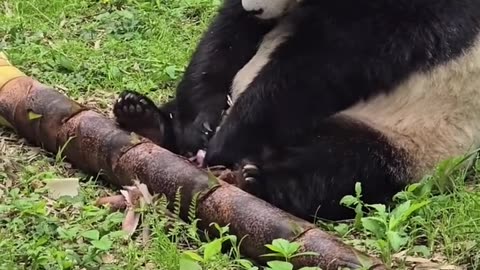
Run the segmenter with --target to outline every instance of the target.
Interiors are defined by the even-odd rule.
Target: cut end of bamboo
[[[11,65],[5,53],[1,52],[0,53],[0,90],[10,81],[17,78],[21,77],[26,76],[25,74],[15,67]]]
[[[0,52],[0,66],[11,66],[11,64],[8,60],[8,58],[4,52]]]

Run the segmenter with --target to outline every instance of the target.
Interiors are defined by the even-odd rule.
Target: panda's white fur
[[[270,60],[271,55],[277,48],[280,45],[287,40],[289,35],[291,32],[291,25],[285,22],[281,23],[265,36],[258,49],[255,55],[236,75],[233,80],[231,92],[232,100],[235,101],[254,79],[257,75],[262,69]]]
[[[270,60],[270,56],[277,48],[281,44],[286,41],[291,32],[291,26],[286,20],[282,21],[267,34],[266,34],[258,48],[257,52],[253,58],[237,73],[233,80],[231,90],[231,96],[233,103],[255,78],[262,69]],[[245,10],[250,12],[261,11],[261,13],[255,15],[262,19],[269,19],[278,18],[284,15],[303,0],[242,0],[242,5]]]
[[[267,34],[265,36],[260,44],[256,53],[244,67],[237,72],[232,82],[230,93],[231,103],[229,108],[223,115],[221,124],[216,129],[217,133],[220,129],[233,105],[241,94],[246,90],[249,85],[256,77],[263,67],[270,62],[271,56],[280,45],[286,41],[291,33],[291,24],[285,21],[282,21],[272,30]],[[246,0],[246,2],[251,2],[253,1]]]
[[[282,16],[295,6],[298,3],[302,0],[266,0],[268,1],[262,0],[242,0],[242,6],[246,11],[251,12],[257,13],[257,17],[264,19],[273,19],[278,18]]]
[[[478,39],[474,46],[457,59],[439,66],[428,72],[415,74],[399,86],[389,95],[382,95],[360,103],[353,107],[340,113],[363,121],[372,127],[382,132],[395,145],[406,150],[413,159],[411,170],[412,180],[416,180],[439,162],[457,155],[462,155],[480,146],[480,39]]]

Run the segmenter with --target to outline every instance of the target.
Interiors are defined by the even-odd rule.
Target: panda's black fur
[[[384,202],[411,181],[416,180],[442,159],[462,153],[480,144],[480,104],[480,69],[480,0],[338,0],[332,1],[304,0],[281,17],[264,20],[257,18],[258,12],[246,12],[240,0],[225,0],[218,14],[203,36],[178,87],[176,98],[157,110],[146,97],[134,92],[123,92],[113,111],[122,126],[147,136],[177,153],[192,153],[207,147],[207,165],[235,165],[247,160],[259,168],[259,177],[248,186],[248,191],[285,210],[309,220],[315,215],[323,218],[334,219],[349,217],[351,212],[338,204],[342,196],[353,193],[355,181],[362,182],[363,198],[366,202]],[[238,72],[256,66],[259,70],[253,71],[230,109],[225,105]],[[265,43],[269,33],[275,38],[275,30],[280,36],[270,54],[254,63],[249,63]],[[220,129],[215,133],[227,108],[229,112]]]

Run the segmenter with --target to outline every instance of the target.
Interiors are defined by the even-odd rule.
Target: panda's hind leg
[[[404,187],[405,180],[408,176],[408,159],[403,151],[392,144],[379,132],[360,122],[347,118],[336,117],[323,121],[319,124],[314,132],[290,144],[283,144],[275,149],[276,154],[256,164],[260,170],[255,179],[254,185],[249,186],[249,192],[284,210],[304,219],[313,220],[317,217],[333,220],[353,218],[354,214],[350,209],[340,205],[341,199],[347,195],[355,195],[355,182],[362,182],[362,200],[366,203],[387,203],[392,197],[396,193]]]
[[[171,120],[155,105],[153,101],[144,95],[134,91],[126,90],[120,94],[113,107],[113,112],[117,122],[121,128],[138,134],[151,140],[156,144],[164,146],[170,142],[166,142],[170,136],[171,130]]]
[[[237,173],[237,177],[236,181],[237,186],[246,191],[252,194],[257,196],[261,196],[264,191],[263,189],[264,187],[262,169],[262,165],[269,164],[278,158],[277,157],[281,156],[280,153],[273,152],[275,148],[270,145],[265,145],[258,151],[256,156],[250,156],[249,158],[245,158],[241,160],[236,164],[234,169]]]

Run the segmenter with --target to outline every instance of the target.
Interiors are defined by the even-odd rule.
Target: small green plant
[[[318,254],[313,252],[298,252],[300,248],[300,244],[294,242],[290,242],[284,239],[276,239],[272,241],[272,244],[267,244],[266,247],[273,252],[261,256],[268,257],[278,257],[283,258],[284,261],[280,261],[276,260],[268,262],[267,264],[269,267],[265,269],[272,270],[289,270],[293,269],[293,265],[289,262],[294,258],[300,256],[318,256]],[[299,270],[320,270],[320,268],[316,267],[304,267]]]
[[[202,243],[197,250],[192,250],[184,251],[180,259],[180,270],[189,270],[202,269],[202,265],[206,265],[219,259],[219,257],[225,256],[222,252],[222,247],[225,242],[229,242],[229,244],[233,246],[232,250],[238,257],[239,255],[237,243],[237,236],[229,234],[229,226],[221,227],[216,223],[212,224],[219,233],[219,237],[211,241],[207,241],[206,243]],[[245,260],[239,259],[233,261],[233,264],[243,267],[245,269],[254,270],[259,269],[250,262]]]
[[[415,197],[419,200],[411,199],[407,199],[395,206],[395,208],[388,210],[384,204],[366,204],[361,201],[361,183],[355,185],[356,196],[346,196],[342,199],[341,203],[355,210],[356,215],[355,220],[355,228],[359,229],[368,235],[373,236],[373,238],[366,241],[368,245],[373,247],[379,251],[384,262],[389,266],[392,262],[392,255],[402,249],[412,240],[408,234],[408,230],[409,220],[416,211],[427,205],[430,201],[425,196],[419,197]],[[423,189],[421,184],[417,184],[411,186],[405,191],[398,194],[397,199],[402,197],[405,198],[413,196],[408,194],[414,194],[417,189],[422,189],[422,195],[429,189]],[[363,210],[368,211],[368,215]]]
[[[362,225],[361,219],[362,219],[364,215],[364,210],[363,212],[364,205],[362,199],[362,190],[361,183],[357,182],[355,186],[355,196],[350,195],[344,196],[340,202],[340,204],[344,205],[349,208],[353,209],[355,212],[355,220],[354,227],[357,229],[361,229]]]
[[[222,256],[222,244],[228,241],[232,244],[235,254],[239,256],[236,236],[228,234],[228,227],[221,227],[216,224],[213,224],[221,235],[218,238],[210,242],[204,244],[197,250],[186,251],[182,253],[182,256],[180,260],[180,270],[202,270],[202,265],[206,265],[210,262],[216,260],[218,256]],[[289,261],[292,259],[299,256],[315,256],[319,254],[311,252],[299,252],[300,244],[282,239],[275,239],[271,244],[267,244],[266,247],[273,252],[263,255],[265,257],[273,257],[282,258],[282,260],[275,260],[267,262],[266,270],[293,270],[293,264]],[[259,268],[249,261],[241,258],[237,258],[233,260],[233,264],[236,266],[246,270],[258,270]],[[319,267],[304,267],[298,270],[321,270]]]
[[[420,209],[429,203],[428,201],[414,202],[409,200],[399,205],[390,212],[386,212],[385,206],[380,204],[374,205],[365,205],[373,210],[373,216],[362,218],[362,225],[364,230],[374,235],[376,239],[372,242],[381,252],[383,258],[387,264],[391,264],[391,257],[393,253],[401,250],[411,239],[407,233],[408,225],[408,221],[414,212]]]
[[[384,204],[364,204],[361,200],[361,190],[360,183],[356,183],[356,196],[347,196],[342,199],[342,204],[355,210],[356,214],[356,218],[355,227],[374,237],[373,239],[369,239],[367,243],[372,246],[380,252],[383,260],[389,265],[392,261],[392,255],[396,252],[400,251],[411,240],[408,234],[408,230],[409,220],[416,211],[424,207],[429,203],[428,199],[413,200],[409,199],[402,202],[392,209],[388,210]],[[421,185],[410,186],[406,192],[413,193],[416,189],[421,187]],[[368,212],[368,216],[365,216],[364,207]]]
[[[318,256],[318,254],[313,252],[306,252],[298,253],[299,247],[300,249],[300,244],[299,244],[295,242],[290,242],[284,239],[276,239],[272,241],[272,244],[267,244],[266,247],[272,251],[274,252],[262,256],[267,257],[282,257],[285,261],[289,261],[293,258],[300,256],[307,256],[309,255],[314,256]]]

